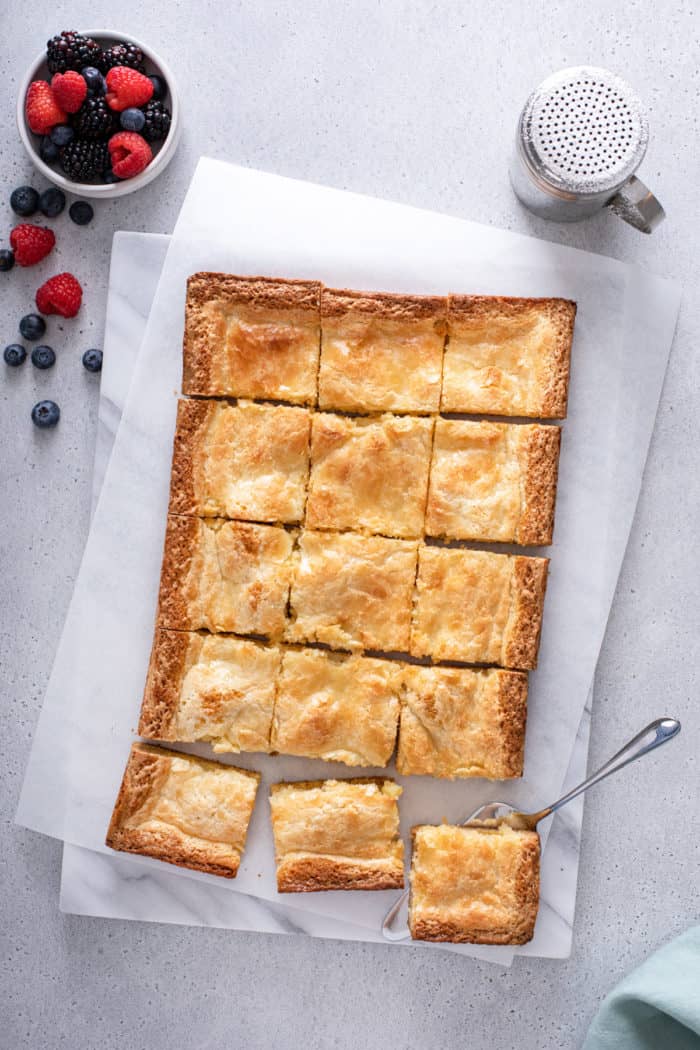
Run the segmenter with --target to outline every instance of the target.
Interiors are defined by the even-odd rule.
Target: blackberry
[[[78,136],[87,139],[106,139],[111,135],[115,127],[115,121],[114,114],[102,97],[87,97],[74,119],[74,126]]]
[[[84,66],[102,67],[102,49],[94,40],[83,36],[75,31],[64,31],[47,42],[47,59],[48,69],[51,74],[64,73],[68,70],[74,70],[80,72]]]
[[[123,66],[131,68],[145,74],[145,62],[144,55],[141,49],[133,44],[118,43],[114,45],[103,52],[102,59],[102,69],[105,73],[110,69],[119,66]]]
[[[162,139],[166,137],[170,128],[171,120],[171,116],[170,112],[161,101],[156,101],[150,100],[143,109],[145,116],[145,123],[142,134],[145,139],[150,142]]]
[[[77,182],[90,181],[94,180],[102,174],[109,165],[109,155],[106,143],[77,138],[66,146],[61,155],[61,164],[66,175],[71,179]]]

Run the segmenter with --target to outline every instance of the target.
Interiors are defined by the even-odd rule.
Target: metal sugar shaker
[[[510,178],[514,191],[522,203],[537,215],[555,221],[579,221],[607,207],[637,229],[649,234],[665,217],[664,209],[651,192],[634,174],[645,156],[648,140],[648,125],[639,100],[629,85],[613,73],[601,68],[582,66],[565,69],[549,77],[530,96],[519,118],[514,151],[510,166]]]

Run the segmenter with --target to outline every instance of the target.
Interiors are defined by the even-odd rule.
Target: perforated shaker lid
[[[576,195],[596,194],[617,189],[633,174],[645,154],[648,140],[648,127],[639,99],[629,85],[611,72],[601,68],[582,66],[565,69],[548,78],[531,95],[523,111],[520,124],[523,148],[534,173],[559,190]]]

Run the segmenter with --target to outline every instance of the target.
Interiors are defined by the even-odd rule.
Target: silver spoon
[[[522,814],[508,804],[496,801],[483,804],[464,821],[463,825],[484,826],[494,826],[505,822],[519,830],[535,830],[538,823],[562,807],[592,786],[676,736],[681,728],[680,722],[671,718],[661,718],[651,723],[634,737],[596,772],[551,805],[533,814]],[[382,932],[385,939],[392,941],[403,940],[410,936],[408,925],[408,906],[409,890],[405,890],[387,913],[382,925]]]

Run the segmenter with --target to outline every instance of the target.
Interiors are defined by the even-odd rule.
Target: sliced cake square
[[[293,533],[281,527],[214,519],[201,519],[178,515],[168,515],[159,594],[158,625],[173,629],[278,636],[284,632],[292,568]]]
[[[183,393],[188,395],[221,396],[287,401],[302,404],[315,404],[320,342],[320,286],[319,282],[287,280],[267,277],[244,277],[219,273],[196,273],[188,281],[183,359]]]
[[[270,800],[277,869],[278,892],[302,892],[332,890],[374,890],[400,888],[404,885],[403,844],[399,834],[398,798],[402,789],[391,780],[378,778],[278,783],[272,786]]]
[[[423,536],[433,424],[431,419],[385,415],[379,418],[352,418],[320,412],[313,416],[311,446],[311,472],[306,517],[307,526],[311,528],[349,530],[405,538]]]
[[[437,412],[439,407],[443,350],[445,338],[447,302],[446,298],[329,289],[324,287],[321,296],[322,336],[319,381],[319,406],[323,409],[362,412],[391,411],[421,413]]]
[[[477,671],[459,668],[406,665],[403,674],[404,689],[401,710],[397,764],[399,774],[417,774],[449,778],[481,777],[498,780],[522,776],[527,702],[527,674],[499,669]]]
[[[426,517],[426,532],[429,536],[487,542],[513,542],[523,545],[549,545],[552,541],[561,431],[559,427],[534,424],[523,425],[438,419],[436,424]]]
[[[412,939],[447,942],[516,945],[532,940],[539,903],[540,839],[535,831],[517,831],[504,824],[495,829],[445,825],[433,826],[423,825],[413,828],[412,864],[410,878],[409,925]]]
[[[310,412],[300,407],[243,403],[231,405],[226,402],[184,399],[179,401],[173,451],[170,498],[170,512],[205,517],[224,517],[263,522],[296,523],[303,518],[309,467]]]
[[[233,879],[238,872],[260,777],[260,774],[137,742],[133,744],[106,837],[106,844],[113,849],[150,856],[179,866]]]
[[[434,659],[499,665],[508,668],[527,670],[536,668],[549,559],[506,555],[482,551],[425,546],[419,550],[419,565],[414,602],[410,650],[414,656],[429,656]]]
[[[271,749],[283,753],[340,762],[353,766],[387,766],[394,749],[399,713],[399,700],[401,685],[401,666],[396,662],[309,649],[299,651],[288,650],[284,653],[272,728]]]
[[[278,648],[229,636],[156,629],[138,729],[140,735],[157,740],[211,743],[214,752],[269,751],[273,708],[282,655]]]
[[[448,316],[449,337],[444,360],[441,408],[443,412],[483,414],[537,418],[565,418],[567,409],[570,357],[576,307],[573,301],[555,298],[533,299],[453,295],[449,297]]]

